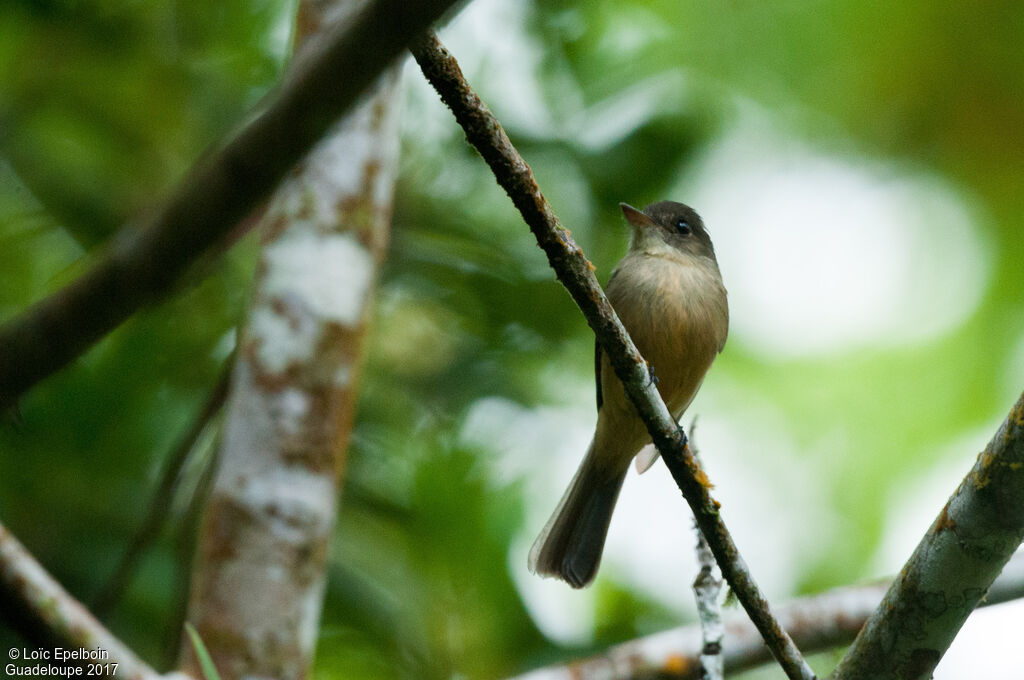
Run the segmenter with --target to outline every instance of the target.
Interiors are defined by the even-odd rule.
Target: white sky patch
[[[1021,632],[1024,621],[1024,601],[1018,601],[980,609],[972,613],[935,670],[933,680],[962,680],[966,678],[984,678],[988,680],[1020,680],[1024,666],[1024,647],[1021,643]]]
[[[731,331],[739,340],[768,354],[791,356],[828,353],[869,346],[888,346],[925,341],[957,326],[977,307],[987,282],[990,257],[954,187],[934,178],[915,176],[901,170],[846,157],[828,156],[785,138],[761,119],[749,117],[705,157],[693,180],[674,193],[684,202],[692,202],[705,219],[713,239],[730,298]]]

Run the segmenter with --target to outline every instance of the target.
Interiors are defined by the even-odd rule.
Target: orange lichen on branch
[[[984,488],[990,484],[993,466],[996,461],[996,454],[992,451],[991,446],[979,455],[978,464],[973,475],[975,488],[979,490]]]
[[[949,505],[948,502],[943,508],[936,520],[934,526],[935,531],[952,530],[956,528],[956,523],[949,515]]]
[[[1021,400],[1011,411],[1008,419],[1014,426],[1024,428],[1024,400]]]
[[[695,474],[695,478],[702,487],[709,490],[714,488],[714,484],[710,480],[706,474],[703,469],[698,468]]]
[[[671,654],[666,659],[661,670],[670,677],[688,677],[694,673],[697,669],[690,658],[680,654]]]

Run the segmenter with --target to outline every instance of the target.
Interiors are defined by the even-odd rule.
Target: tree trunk
[[[302,678],[310,673],[322,604],[328,544],[334,525],[341,472],[356,404],[361,349],[378,269],[386,247],[398,148],[394,94],[397,77],[394,71],[384,76],[372,94],[323,140],[292,177],[280,187],[263,220],[263,242],[255,290],[239,350],[227,408],[219,468],[203,519],[187,619],[195,626],[223,678],[255,677]],[[302,3],[299,22],[300,40],[353,3]],[[183,642],[181,669],[201,678],[190,642]]]

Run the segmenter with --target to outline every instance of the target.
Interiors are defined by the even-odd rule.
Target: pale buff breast
[[[660,254],[639,253],[630,255],[622,261],[608,287],[610,301],[641,353],[654,368],[660,392],[673,416],[678,419],[690,404],[714,358],[724,345],[728,329],[728,311],[726,293],[716,264],[709,258],[680,255],[667,257]],[[605,404],[631,417],[633,410],[626,400],[622,386],[604,356],[601,374]]]

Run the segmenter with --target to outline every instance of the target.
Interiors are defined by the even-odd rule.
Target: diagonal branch
[[[709,543],[725,577],[789,678],[807,680],[816,677],[789,636],[772,616],[769,605],[743,561],[719,514],[719,505],[708,493],[711,485],[688,449],[685,435],[671,416],[649,376],[648,368],[616,315],[593,274],[593,266],[557,218],[541,192],[528,165],[516,151],[498,121],[466,82],[456,60],[431,33],[414,43],[411,49],[425,76],[452,111],[470,143],[478,150],[529,226],[559,279],[575,300],[592,328],[682,492]]]
[[[0,410],[10,408],[28,388],[69,363],[137,310],[164,297],[191,264],[221,240],[248,213],[265,198],[287,172],[355,103],[367,88],[397,58],[406,44],[455,4],[455,0],[373,0],[353,20],[336,24],[296,62],[284,84],[266,103],[262,111],[241,128],[230,140],[200,161],[143,229],[127,228],[117,238],[103,258],[86,274],[0,327]]]
[[[1024,393],[940,513],[832,675],[837,680],[879,680],[929,677],[971,612],[975,609],[1024,538]]]
[[[140,680],[150,680],[162,677],[141,660],[122,642],[111,633],[79,602],[60,586],[4,526],[0,523],[0,615],[9,620],[12,626],[37,645],[51,647],[59,645],[72,649],[102,650],[108,655],[104,663],[118,664],[118,677]]]

